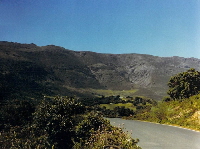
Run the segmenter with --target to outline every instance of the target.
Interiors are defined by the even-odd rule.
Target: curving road
[[[109,118],[110,121],[112,125],[117,126],[124,127],[124,131],[132,132],[131,136],[133,137],[131,138],[139,138],[140,142],[137,144],[144,149],[200,149],[200,132],[197,132],[190,130],[182,128],[165,125],[158,124],[146,122],[137,121],[133,120],[125,120],[118,118]]]

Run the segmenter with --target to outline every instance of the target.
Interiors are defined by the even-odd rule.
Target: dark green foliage
[[[91,114],[87,114],[86,108],[75,99],[70,97],[57,97],[53,99],[44,99],[36,106],[29,101],[20,100],[16,100],[5,102],[5,104],[1,106],[0,116],[1,120],[0,148],[12,148],[10,147],[19,148],[50,148],[53,146],[60,149],[65,148],[72,148],[75,142],[73,141],[86,141],[90,136],[93,131],[98,129],[103,124],[109,125],[100,115]]]
[[[26,124],[31,123],[33,116],[32,118],[32,114],[35,110],[35,106],[31,101],[25,100],[13,100],[5,102],[1,105],[0,114],[0,128],[2,129],[9,128],[15,126],[21,126]]]
[[[112,110],[110,109],[106,109],[106,107],[99,108],[98,110],[102,112],[100,113],[102,113],[104,117],[108,117],[113,118],[127,116],[135,115],[135,111],[132,110],[128,108],[126,108],[123,106],[120,107],[118,106],[116,107]]]
[[[49,137],[47,133],[46,133],[42,130],[41,129],[39,137],[38,134],[34,132],[32,128],[29,126],[21,126],[17,127],[14,127],[12,128],[8,131],[1,131],[0,136],[0,148],[5,149],[12,149],[10,148],[19,149],[39,149],[52,148],[52,143],[51,145],[48,141],[48,137]]]
[[[189,69],[188,71],[180,73],[170,78],[169,82],[168,83],[169,89],[167,93],[169,94],[171,98],[176,99],[178,99],[189,98],[190,96],[198,94],[200,90],[200,72],[199,72],[194,69]]]
[[[128,116],[133,115],[136,113],[134,111],[129,109],[130,108],[126,108],[123,106],[121,107],[115,107],[113,111],[115,113],[120,117],[124,116]]]
[[[92,98],[80,98],[79,101],[85,105],[90,106],[92,106],[102,104],[108,104],[112,103],[116,104],[117,103],[124,103],[124,100],[121,99],[119,95],[115,96],[109,96],[107,97],[103,96],[99,98],[100,97]]]
[[[164,96],[166,97],[163,97],[162,101],[165,102],[173,101],[173,99],[168,96]]]
[[[156,104],[156,101],[152,100],[153,99],[139,97],[135,97],[135,100],[133,100],[133,104],[136,106],[141,105],[152,104]]]
[[[80,142],[82,140],[87,140],[91,135],[93,133],[103,126],[104,124],[104,126],[109,127],[109,122],[102,117],[97,113],[91,112],[93,113],[90,113],[86,115],[85,116],[82,120],[83,121],[80,121],[76,127],[76,136],[75,141]]]
[[[119,97],[121,96],[108,96],[110,97],[95,98],[95,104],[107,104],[111,105],[116,104],[120,104],[123,106],[118,106],[113,109],[111,108],[110,110],[108,107],[108,110],[105,106],[100,108],[100,107],[97,106],[95,109],[95,110],[100,111],[103,115],[104,117],[108,117],[112,118],[117,117],[126,117],[133,116],[137,114],[142,114],[140,113],[150,111],[151,107],[157,105],[157,102],[154,100],[149,98],[135,97],[133,100],[133,97],[128,97],[128,100],[123,100]],[[122,105],[126,103],[131,103],[134,105],[135,109],[135,110],[132,109],[124,106]],[[83,102],[89,104],[85,101],[88,101],[86,100]]]
[[[58,97],[49,101],[43,100],[38,106],[34,115],[33,127],[35,128],[35,131],[39,133],[42,129],[43,130],[49,135],[49,141],[53,144],[54,144],[59,148],[65,148],[67,145],[69,148],[73,146],[73,143],[71,138],[75,136],[74,128],[76,124],[75,125],[76,120],[75,120],[77,115],[85,113],[85,107],[83,106],[74,99],[72,98],[62,98]]]
[[[88,148],[86,144],[93,135],[94,137],[97,131],[107,131],[106,134],[112,132],[118,129],[112,127],[107,120],[106,120],[97,112],[88,111],[89,108],[87,108],[77,101],[79,100],[69,97],[57,97],[53,99],[51,98],[44,99],[36,106],[29,101],[17,100],[11,101],[1,107],[1,121],[0,142],[0,148],[36,148],[40,149],[47,148],[64,149],[69,148],[67,149],[73,148],[78,145],[79,149],[84,148]],[[124,141],[126,141],[126,136],[123,136]],[[133,142],[132,145],[136,146],[136,142]],[[115,144],[117,142],[112,142]],[[118,134],[120,135],[120,131]]]

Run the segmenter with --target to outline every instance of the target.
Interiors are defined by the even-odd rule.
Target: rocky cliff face
[[[133,54],[122,54],[118,55],[108,54],[102,54],[87,52],[76,52],[75,55],[82,55],[81,58],[88,66],[93,74],[95,75],[97,80],[104,86],[111,89],[121,89],[140,88],[141,95],[146,95],[152,97],[161,98],[162,96],[166,96],[166,91],[168,90],[167,83],[169,81],[170,77],[176,74],[187,70],[190,68],[195,68],[196,70],[200,70],[200,60],[193,58],[169,57],[158,57],[149,55]],[[146,94],[148,91],[148,95]]]
[[[113,90],[139,89],[136,95],[147,96],[152,98],[159,99],[166,95],[167,87],[167,83],[170,77],[180,72],[186,71],[190,68],[194,68],[199,71],[200,69],[200,60],[193,58],[169,57],[158,57],[149,55],[133,54],[103,54],[91,52],[80,52],[68,50],[57,46],[49,46],[39,47],[34,44],[23,44],[7,42],[0,42],[0,73],[1,77],[0,84],[2,97],[16,94],[22,96],[29,92],[33,94],[79,94],[78,92],[69,90],[70,89],[66,87],[79,88],[112,89]]]

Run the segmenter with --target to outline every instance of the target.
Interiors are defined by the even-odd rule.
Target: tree
[[[76,124],[77,118],[78,120],[78,115],[81,114],[85,113],[85,107],[78,102],[76,101],[78,100],[68,97],[64,98],[60,97],[56,97],[55,99],[41,101],[41,102],[36,109],[35,113],[32,115],[34,116],[33,121],[33,125],[34,131],[38,134],[40,134],[40,132],[45,131],[48,135],[48,141],[56,146],[56,148],[62,149],[67,147],[70,148],[74,145],[72,139],[75,135],[74,128]]]
[[[168,83],[169,89],[167,93],[169,94],[171,98],[175,100],[179,99],[188,98],[191,96],[198,94],[200,90],[200,72],[197,71],[193,68],[192,68],[188,70],[188,71],[180,73],[176,75],[171,77]]]

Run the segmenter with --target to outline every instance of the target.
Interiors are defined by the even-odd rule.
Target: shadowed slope
[[[133,54],[103,54],[91,52],[80,52],[68,50],[54,45],[39,47],[34,44],[24,44],[8,42],[0,42],[0,78],[1,97],[5,99],[12,96],[12,98],[19,97],[31,97],[47,95],[54,95],[59,94],[64,95],[93,96],[89,89],[88,92],[79,92],[83,88],[86,90],[90,88],[97,89],[124,90],[139,89],[134,95],[146,96],[160,100],[166,94],[167,88],[167,82],[172,75],[185,71],[190,68],[194,68],[199,71],[200,65],[200,59],[191,58],[171,57],[169,58],[157,57],[149,55]],[[73,91],[69,89],[73,87]]]

